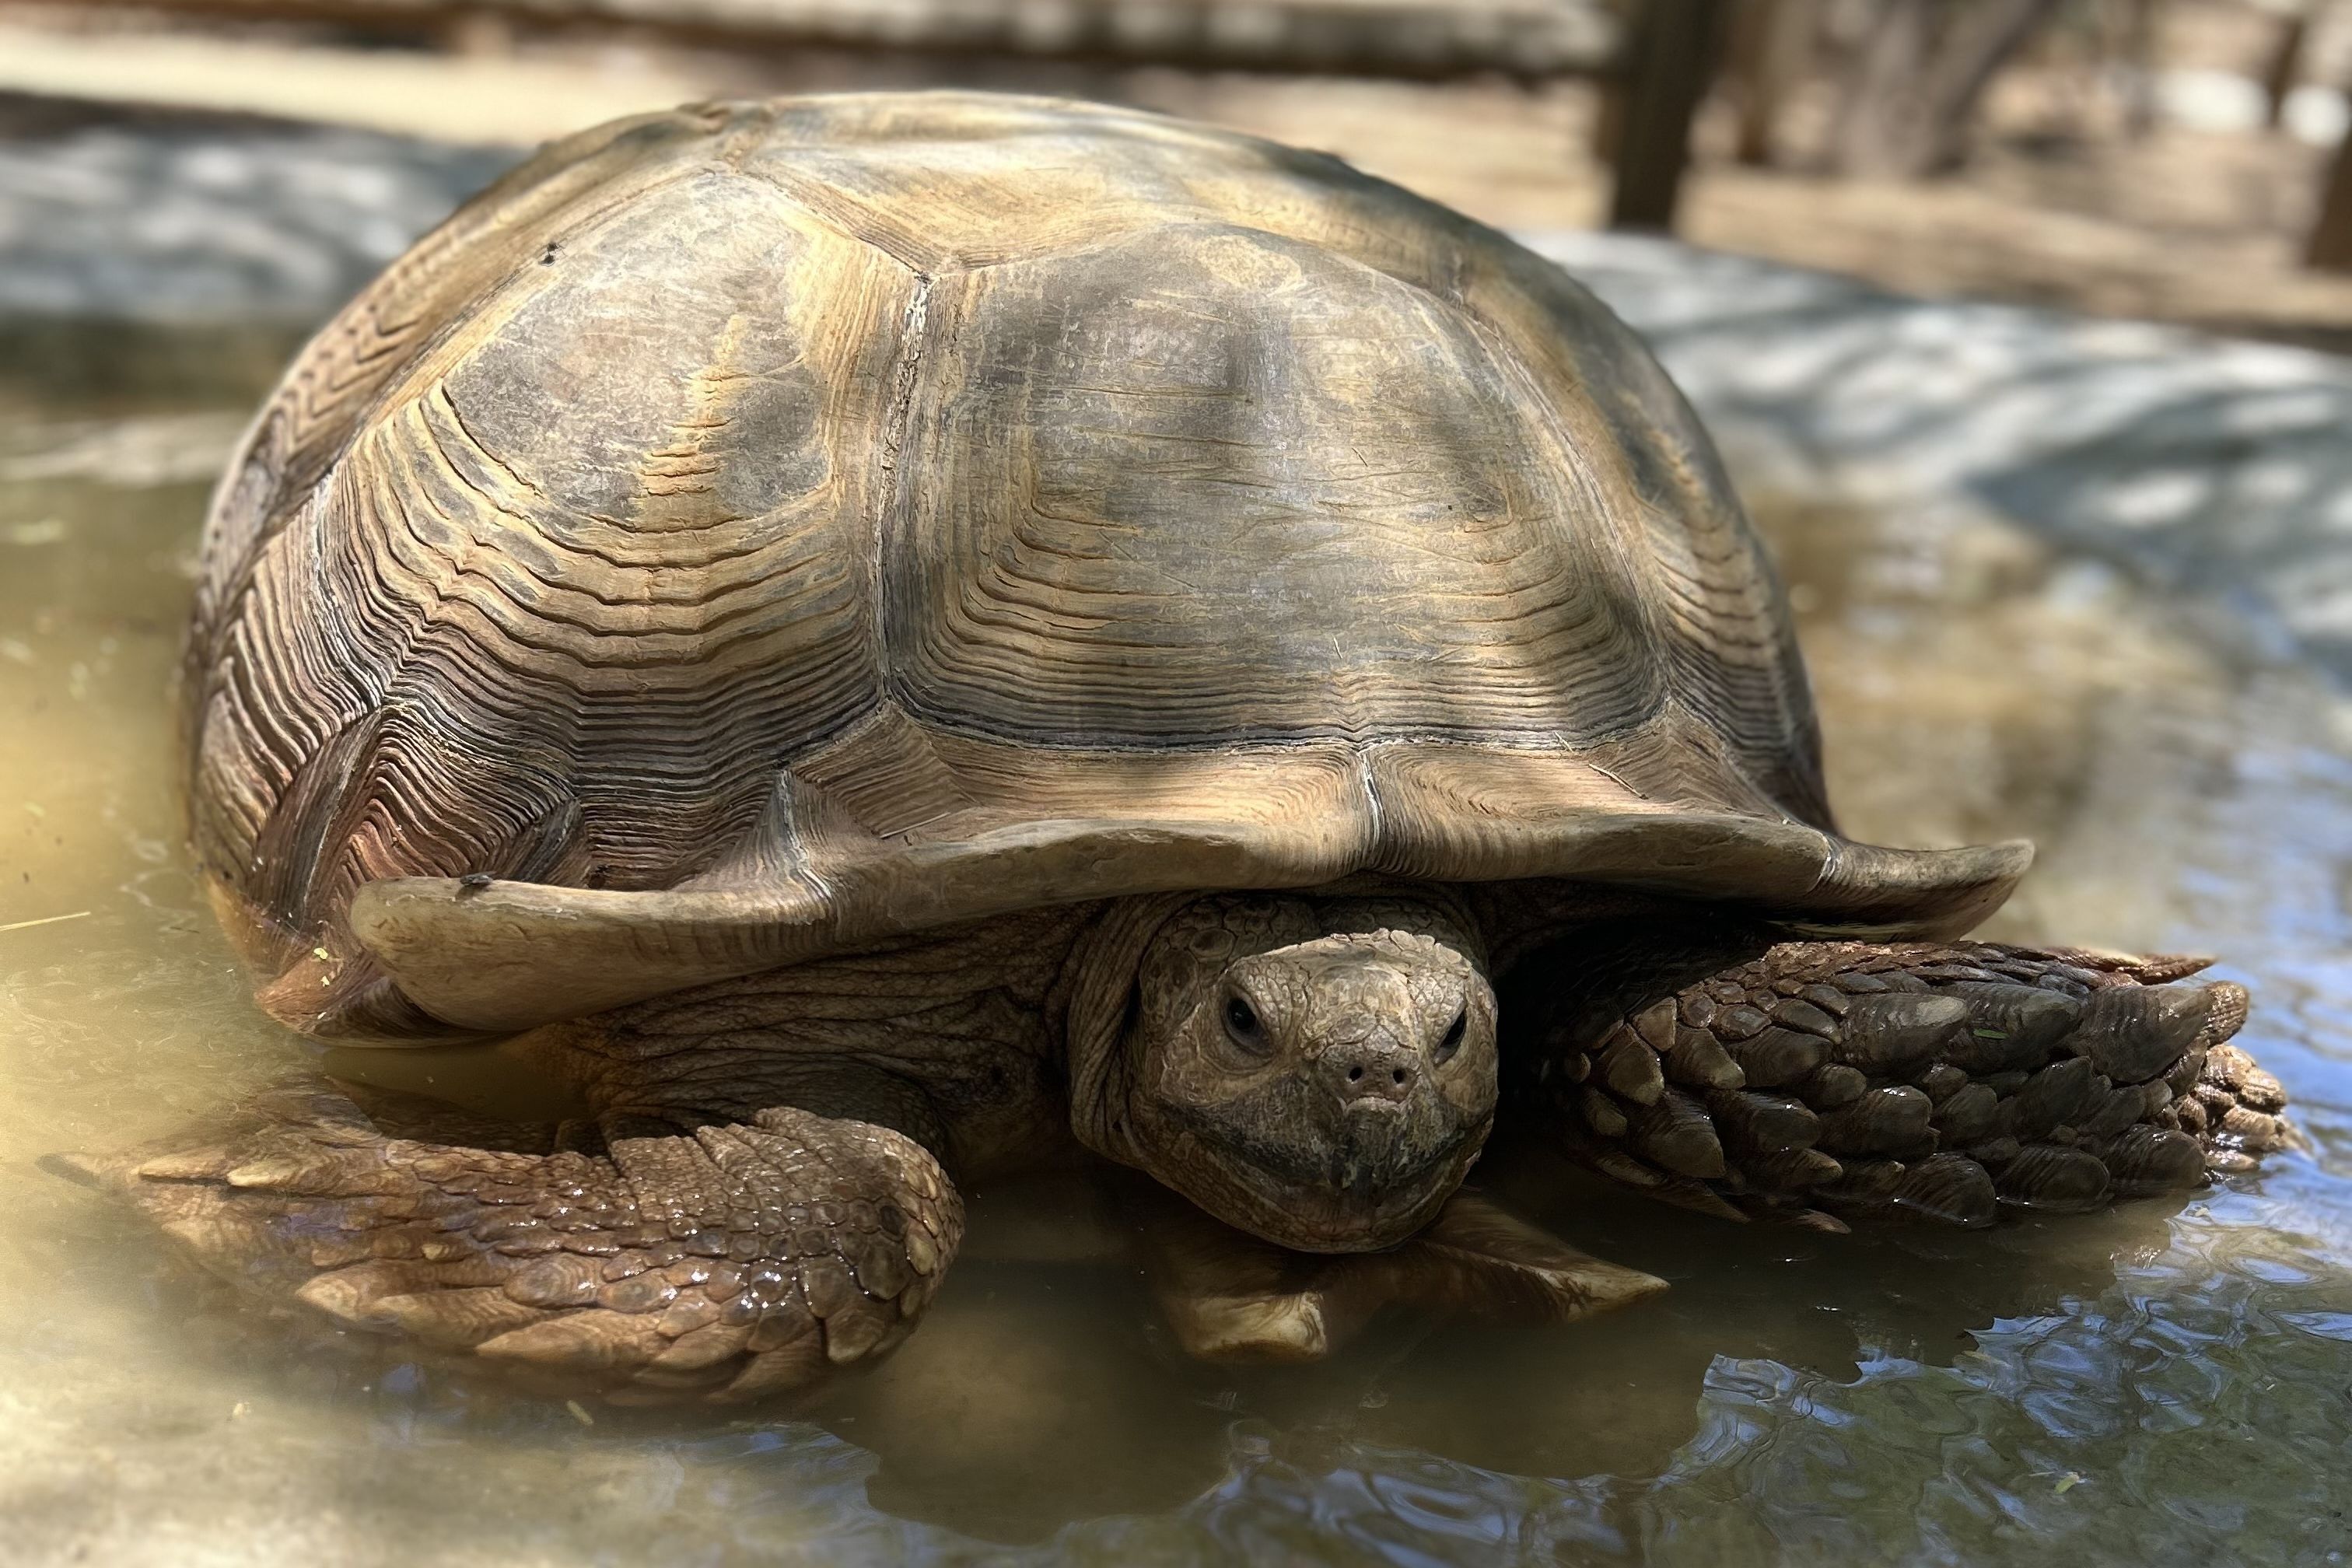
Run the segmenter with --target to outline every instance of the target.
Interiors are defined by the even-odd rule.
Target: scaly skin
[[[1667,1200],[1733,1217],[1907,1212],[1965,1226],[1990,1224],[2000,1205],[2067,1210],[2194,1187],[2212,1170],[2237,1170],[2289,1141],[2283,1089],[2229,1041],[2246,1018],[2248,994],[2235,984],[2176,984],[2205,963],[1976,943],[1785,942],[1698,983],[1661,991],[1604,1029],[1561,1040],[1535,1068],[1536,1092],[1567,1129],[1566,1148],[1596,1169]]]
[[[336,1089],[315,1081],[263,1094],[207,1131],[84,1167],[111,1180],[205,1264],[252,1288],[562,1384],[630,1399],[754,1398],[884,1353],[912,1330],[956,1252],[963,1217],[953,1181],[1067,1157],[1073,1135],[1275,1242],[1343,1256],[1311,1260],[1194,1216],[1171,1227],[1155,1272],[1181,1339],[1202,1354],[1322,1354],[1387,1299],[1475,1314],[1499,1301],[1553,1321],[1642,1297],[1656,1282],[1586,1259],[1507,1220],[1447,1203],[1494,1115],[1494,1008],[1478,934],[1453,898],[1390,893],[1172,896],[1055,910],[718,984],[546,1033],[539,1059],[574,1079],[601,1110],[599,1130],[493,1128],[443,1110],[425,1113],[426,1137],[395,1137]],[[1906,1213],[1964,1226],[1988,1224],[2003,1203],[2065,1209],[2189,1187],[2288,1141],[2279,1086],[2227,1042],[2246,1016],[2242,987],[2175,984],[2200,964],[1981,944],[1781,943],[1705,917],[1671,930],[1625,918],[1529,952],[1504,991],[1528,1009],[1512,1094],[1568,1152],[1649,1194],[1732,1217],[1777,1216],[1843,1228],[1839,1216]],[[1259,1222],[1262,1204],[1313,1170],[1365,1173],[1297,1205],[1308,1221]],[[1377,1131],[1428,1125],[1442,1160],[1370,1158],[1360,1118]],[[1388,1254],[1393,1215],[1454,1216]],[[1235,995],[1261,1010],[1247,1038],[1232,1037]]]
[[[742,1124],[705,1126],[686,1136],[615,1139],[604,1153],[512,1152],[388,1138],[344,1095],[323,1084],[282,1087],[253,1100],[220,1139],[119,1166],[145,1212],[207,1263],[352,1323],[396,1329],[542,1379],[615,1393],[740,1399],[803,1384],[825,1370],[884,1353],[908,1333],[936,1290],[962,1236],[961,1201],[929,1152],[890,1129],[776,1107]]]

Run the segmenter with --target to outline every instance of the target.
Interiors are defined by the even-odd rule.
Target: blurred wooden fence
[[[524,28],[646,28],[678,39],[769,47],[803,46],[1307,75],[1338,75],[1433,80],[1494,74],[1526,82],[1580,77],[1606,83],[1612,96],[1603,150],[1613,166],[1612,221],[1622,226],[1670,228],[1685,165],[1690,125],[1711,73],[1729,0],[138,0],[139,7],[251,21],[325,21],[394,31],[439,32],[480,17]]]

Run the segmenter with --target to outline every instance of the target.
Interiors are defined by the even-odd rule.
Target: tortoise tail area
[[[1558,1041],[1535,1068],[1538,1097],[1559,1115],[1570,1152],[1600,1171],[1668,1201],[1735,1218],[1778,1216],[1842,1229],[1841,1216],[1910,1214],[1969,1227],[1990,1223],[2003,1206],[2081,1212],[2119,1198],[2185,1191],[2292,1142],[2280,1083],[2230,1041],[2247,1018],[2249,994],[2235,983],[2180,984],[2206,962],[1977,943],[1788,942],[1639,1008],[1579,1046]]]

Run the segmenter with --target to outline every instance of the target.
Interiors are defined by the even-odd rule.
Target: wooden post
[[[2263,65],[2263,80],[2266,106],[2265,120],[2268,128],[2275,130],[2282,126],[2285,103],[2297,83],[2309,35],[2311,19],[2309,7],[2301,6],[2276,18],[2277,30]]]
[[[2157,79],[2158,11],[2159,0],[2125,0],[2119,46],[2126,134],[2134,139],[2144,139],[2154,132],[2158,121]]]
[[[1643,0],[1621,92],[1621,120],[1616,139],[1612,226],[1671,231],[1682,178],[1688,162],[1691,127],[1715,67],[1726,9],[1725,0]]]
[[[1885,0],[1849,79],[1832,136],[1834,167],[1845,174],[1914,179],[1948,172],[1964,161],[1970,123],[1990,82],[2058,9],[2062,0]]]
[[[1783,106],[1809,72],[1818,23],[1814,0],[1742,0],[1733,24],[1728,73],[1735,78],[1739,117],[1736,159],[1744,165],[1769,166],[1774,158],[1773,132]]]
[[[2306,264],[2316,269],[2352,272],[2352,132],[2348,132],[2330,163],[2319,214],[2309,237],[2305,255]]]

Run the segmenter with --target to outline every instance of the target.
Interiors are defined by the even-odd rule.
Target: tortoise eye
[[[1466,1036],[1467,1016],[1465,1008],[1458,1012],[1433,1056],[1433,1062],[1439,1066],[1451,1059],[1459,1050]]]
[[[1235,995],[1229,998],[1224,1007],[1223,1017],[1227,1032],[1235,1043],[1254,1052],[1262,1052],[1265,1047],[1262,1021],[1255,1010],[1245,998]]]

